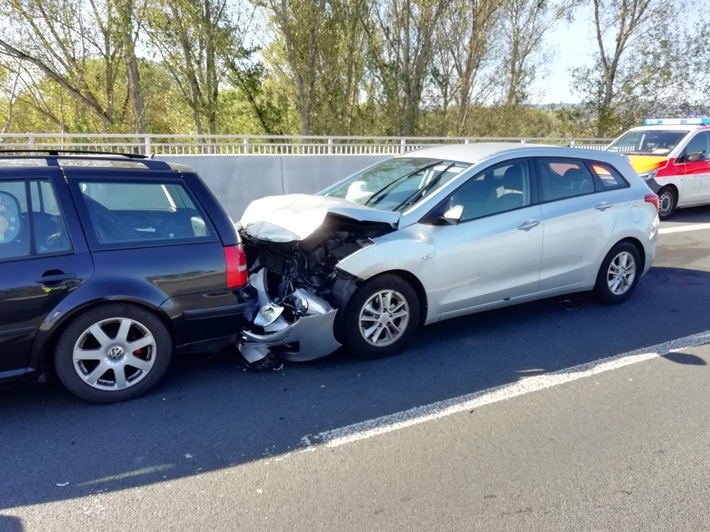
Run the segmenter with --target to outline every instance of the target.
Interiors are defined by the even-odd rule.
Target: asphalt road
[[[682,210],[672,222],[663,222],[656,263],[627,304],[603,307],[585,293],[457,319],[424,328],[414,346],[400,356],[378,361],[360,361],[340,352],[314,364],[287,364],[278,371],[247,372],[231,353],[178,359],[160,389],[139,400],[105,407],[75,401],[56,384],[0,391],[0,531],[227,530],[438,530],[710,530],[710,380],[710,312],[710,208]]]

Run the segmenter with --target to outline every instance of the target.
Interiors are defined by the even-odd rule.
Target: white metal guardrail
[[[447,143],[505,142],[565,145],[593,149],[603,149],[612,139],[581,138],[497,137],[377,137],[355,136],[268,136],[246,135],[137,135],[111,134],[46,134],[42,133],[12,134],[0,134],[0,150],[62,150],[95,151],[165,155],[198,155],[202,154],[237,155],[393,155],[432,145]]]

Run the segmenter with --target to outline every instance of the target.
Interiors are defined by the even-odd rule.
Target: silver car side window
[[[594,178],[582,160],[571,159],[541,158],[538,161],[538,172],[540,180],[542,196],[542,201],[554,201],[567,198],[595,193]]]
[[[450,198],[449,206],[459,205],[463,206],[462,222],[509,211],[526,206],[531,205],[531,197],[530,174],[526,159],[514,161],[508,161],[492,167],[474,176],[455,191]]]
[[[591,169],[596,179],[596,188],[598,191],[605,190],[610,190],[629,187],[629,185],[617,170],[611,166],[607,164],[599,162],[590,162]]]

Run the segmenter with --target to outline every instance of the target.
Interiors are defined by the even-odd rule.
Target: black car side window
[[[24,189],[22,182],[2,182],[0,185],[0,260],[24,257],[30,255],[30,245],[28,229],[28,222],[22,217],[21,206],[17,195],[12,193],[8,189],[22,193]]]
[[[30,184],[30,194],[32,229],[37,253],[42,254],[61,252],[65,252],[72,249],[65,222],[52,186],[48,180],[32,180]]]
[[[0,181],[0,260],[20,259],[38,255],[70,251],[71,245],[65,226],[64,219],[57,203],[55,194],[48,180],[27,180]]]

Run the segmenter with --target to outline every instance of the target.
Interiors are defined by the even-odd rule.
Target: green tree
[[[191,108],[183,98],[179,88],[175,85],[172,75],[161,62],[153,61],[146,59],[139,59],[138,64],[141,81],[144,88],[144,96],[146,104],[146,122],[149,132],[155,134],[185,134],[194,130],[194,122]]]
[[[419,117],[425,85],[430,81],[432,70],[432,59],[435,53],[436,30],[451,0],[384,0],[370,4],[367,17],[363,22],[367,37],[368,68],[373,82],[375,103],[384,114],[385,134],[410,136],[420,133]]]
[[[142,31],[141,22],[146,16],[146,4],[145,0],[138,2],[134,0],[114,0],[115,12],[113,23],[110,28],[123,49],[128,89],[133,108],[133,114],[136,133],[143,134],[147,132],[147,117],[143,86],[141,82],[141,76],[138,57],[136,50],[136,44]],[[110,40],[113,36],[107,33],[106,38]]]
[[[290,103],[283,94],[274,88],[274,79],[267,76],[267,71],[263,62],[252,60],[251,55],[257,53],[257,49],[244,50],[237,56],[227,60],[228,72],[227,76],[229,85],[234,89],[229,89],[222,102],[226,101],[233,102],[229,109],[232,113],[229,117],[225,116],[224,109],[219,115],[220,129],[226,131],[231,129],[245,133],[264,133],[270,135],[284,135],[290,133]]]
[[[634,124],[645,114],[665,109],[672,109],[679,106],[698,80],[697,74],[706,71],[692,69],[693,55],[691,51],[695,40],[702,40],[702,25],[692,26],[671,23],[679,13],[688,13],[690,5],[686,0],[591,0],[597,52],[594,64],[574,70],[574,85],[594,122],[595,135],[599,137],[614,135]]]
[[[19,76],[0,64],[0,91],[7,96],[0,99],[0,116],[4,118],[0,124],[0,133],[6,133],[12,125],[18,86]]]
[[[148,14],[148,42],[157,52],[164,66],[170,73],[184,100],[192,110],[194,125],[198,134],[216,134],[220,101],[219,93],[227,78],[228,62],[243,52],[244,27],[240,23],[240,17],[245,14],[238,11],[236,6],[226,0],[167,0],[153,2]]]
[[[540,61],[544,60],[543,39],[552,27],[562,20],[569,19],[578,0],[504,0],[500,20],[500,28],[502,36],[502,71],[503,93],[500,100],[508,107],[526,103],[529,95],[528,90],[534,79]]]
[[[495,86],[497,73],[490,68],[492,61],[492,33],[497,24],[503,0],[454,0],[448,6],[436,28],[437,32],[432,74],[434,84],[439,90],[438,97],[445,117],[449,106],[453,104],[456,114],[455,122],[447,119],[455,128],[442,133],[451,133],[457,136],[465,136],[469,134],[469,116],[472,106],[483,104],[490,98]]]
[[[0,49],[5,59],[3,64],[17,75],[22,87],[21,92],[24,104],[40,106],[37,110],[49,118],[64,131],[68,125],[62,122],[62,116],[46,105],[47,98],[37,92],[41,86],[44,91],[53,91],[43,81],[48,80],[59,87],[62,93],[75,99],[77,104],[88,109],[99,122],[95,126],[97,131],[123,129],[130,123],[140,131],[144,128],[141,123],[141,102],[135,99],[140,97],[140,82],[125,73],[135,68],[136,58],[133,52],[137,33],[118,21],[126,19],[133,6],[129,0],[0,0],[0,11],[15,31],[6,38],[0,38]],[[125,82],[138,84],[130,88],[134,98],[134,120],[129,120],[126,114]]]
[[[362,0],[265,0],[260,2],[273,28],[275,38],[266,51],[266,58],[275,82],[282,87],[283,93],[292,103],[300,116],[300,134],[352,134],[356,122],[361,84],[364,68],[363,49],[364,35],[360,22],[368,3]]]

